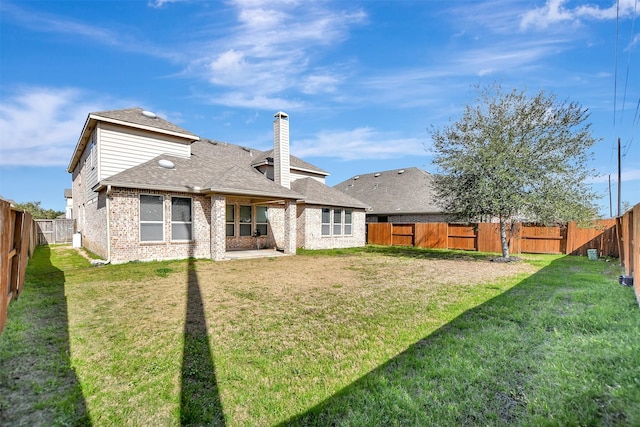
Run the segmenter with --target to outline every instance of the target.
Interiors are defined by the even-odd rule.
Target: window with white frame
[[[235,205],[231,204],[226,204],[226,236],[231,237],[235,236]]]
[[[192,199],[185,197],[171,197],[171,240],[184,240],[188,241],[192,240]]]
[[[340,209],[333,209],[333,235],[341,235],[342,233],[342,210]]]
[[[344,234],[349,236],[352,235],[352,210],[348,209],[344,209]]]
[[[263,206],[256,206],[256,231],[262,236],[266,236],[268,230],[267,226],[268,218],[267,207]]]
[[[239,217],[240,227],[240,236],[251,236],[252,234],[251,227],[252,229],[252,206],[240,206],[240,213]]]
[[[327,236],[331,235],[331,209],[327,208],[323,208],[322,211],[322,218],[321,233],[323,236]]]
[[[145,242],[159,242],[164,241],[164,219],[163,196],[159,195],[140,195],[140,206],[139,210],[140,222],[140,241]]]

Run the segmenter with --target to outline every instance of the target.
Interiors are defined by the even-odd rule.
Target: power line
[[[628,80],[631,58],[631,51],[633,50],[629,47],[628,51],[626,72],[625,77],[625,81],[623,95],[623,100],[621,110],[621,114],[620,121],[622,122],[623,120],[626,101],[626,97],[628,84]],[[636,13],[637,4],[637,0],[635,0],[634,8],[634,12],[632,20],[630,38],[629,40],[633,41],[634,29]]]

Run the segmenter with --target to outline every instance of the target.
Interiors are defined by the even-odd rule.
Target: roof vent
[[[375,176],[373,177],[378,177],[382,174],[379,173],[377,173],[373,175]]]
[[[166,169],[174,169],[175,167],[174,163],[172,161],[164,159],[160,159],[158,162],[159,166]]]
[[[157,115],[153,112],[145,110],[143,110],[142,113],[142,115],[148,118],[152,119],[156,119],[157,117]]]
[[[398,171],[398,174],[402,174],[406,171],[403,169],[402,169]]]

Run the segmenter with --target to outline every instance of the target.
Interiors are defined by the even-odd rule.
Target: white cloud
[[[168,4],[189,1],[187,0],[155,0],[153,1],[149,1],[148,4],[150,7],[157,8],[161,8]]]
[[[67,166],[88,112],[104,109],[95,103],[85,102],[86,97],[79,90],[71,88],[54,89],[38,87],[40,88],[25,88],[10,96],[4,96],[0,109],[0,155],[3,165],[56,166]]]
[[[621,172],[621,182],[627,182],[636,181],[640,180],[640,169],[626,169]],[[602,174],[598,176],[588,179],[587,182],[596,184],[599,183],[608,183],[609,179],[609,174]],[[617,183],[617,174],[610,174],[611,183],[613,184]]]
[[[344,131],[326,131],[318,133],[316,137],[312,139],[297,140],[292,143],[292,153],[302,158],[311,157],[330,157],[345,160],[382,159],[397,158],[408,156],[425,156],[429,153],[425,152],[424,141],[417,138],[402,138],[392,134],[379,132],[367,127]]]
[[[242,92],[228,92],[224,94],[207,98],[207,102],[211,104],[232,107],[250,108],[262,110],[292,110],[304,107],[304,103],[297,101],[292,101],[279,97],[275,97],[260,95],[253,95]]]
[[[11,4],[1,4],[2,13],[8,15],[17,23],[33,31],[74,36],[78,44],[88,40],[119,49],[123,51],[139,53],[151,56],[173,60],[179,60],[183,54],[179,49],[172,50],[164,46],[157,46],[130,36],[135,32],[127,28],[111,29],[103,28],[97,25],[91,25],[71,19],[67,17],[19,7]]]
[[[567,0],[547,0],[546,4],[542,7],[533,9],[523,14],[520,23],[521,29],[527,29],[531,27],[535,27],[539,29],[544,29],[552,25],[567,22],[579,23],[582,18],[598,20],[604,20],[615,19],[616,16],[623,17],[632,16],[634,13],[636,0],[619,0],[619,6],[616,1],[611,1],[609,7],[603,8],[598,6],[588,5],[579,6],[572,8],[566,7]]]
[[[201,56],[193,61],[187,69],[203,74],[206,79],[223,89],[231,88],[244,93],[243,98],[270,98],[289,90],[306,94],[332,93],[345,77],[334,70],[330,73],[314,65],[320,62],[320,53],[347,38],[350,27],[362,24],[367,17],[361,10],[349,11],[325,9],[323,2],[301,3],[290,1],[273,2],[253,1],[236,1],[231,3],[237,10],[237,24],[229,26],[228,37],[214,40],[205,50],[213,52],[207,56]]]

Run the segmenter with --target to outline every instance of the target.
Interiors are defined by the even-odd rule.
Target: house
[[[113,263],[120,263],[135,260],[159,260],[192,257],[222,260],[228,250],[273,248],[294,255],[297,248],[315,249],[364,246],[366,204],[324,184],[328,172],[289,154],[289,116],[279,111],[274,119],[274,149],[266,152],[200,137],[148,111],[133,107],[129,109],[90,113],[87,118],[67,169],[72,175],[73,209],[83,246]]]
[[[349,196],[356,198],[370,207],[366,213],[366,222],[382,222],[405,223],[428,222],[446,222],[447,220],[441,209],[437,204],[434,196],[432,175],[425,171],[415,167],[399,169],[360,175],[355,176],[336,185],[334,187]]]
[[[73,219],[73,206],[72,189],[64,189],[64,197],[66,202],[64,219]]]

